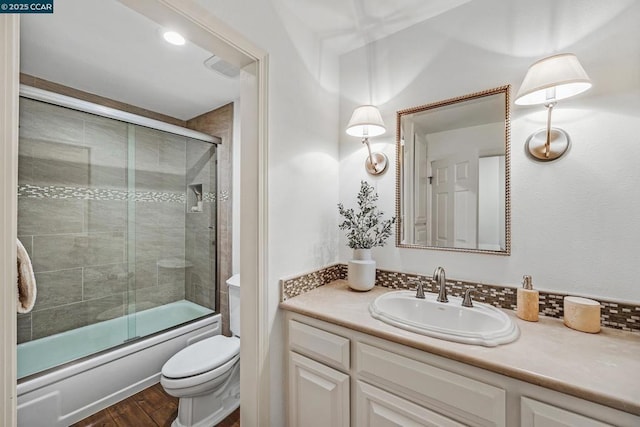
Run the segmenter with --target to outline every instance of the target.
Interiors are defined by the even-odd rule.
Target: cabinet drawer
[[[394,425],[395,426],[428,427],[464,427],[464,425],[443,416],[395,395],[358,380],[356,395],[356,418],[356,427],[373,427]]]
[[[290,319],[289,326],[289,347],[293,350],[334,367],[346,371],[350,369],[350,360],[349,339],[334,334]]]
[[[612,426],[564,409],[528,398],[522,396],[521,401],[521,427],[610,427]]]
[[[492,426],[504,426],[506,422],[506,394],[504,390],[427,364],[362,343],[357,343],[356,364],[358,376],[371,382],[376,383],[402,396],[406,396],[442,413],[455,418],[467,425]]]

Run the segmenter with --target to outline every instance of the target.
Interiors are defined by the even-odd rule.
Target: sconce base
[[[569,135],[564,130],[557,128],[551,128],[550,133],[548,150],[545,146],[547,141],[547,129],[546,128],[537,131],[528,137],[525,146],[525,152],[534,160],[543,162],[556,160],[564,155],[568,150],[570,143]]]
[[[371,158],[367,157],[365,161],[365,167],[367,172],[372,175],[377,175],[381,174],[385,172],[388,166],[388,160],[387,156],[383,153],[378,152],[371,154],[375,163],[375,167],[371,162]]]

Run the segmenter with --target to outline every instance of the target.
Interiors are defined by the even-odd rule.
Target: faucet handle
[[[410,284],[415,283],[416,285],[416,298],[421,299],[425,299],[424,289],[424,285],[421,281],[417,280],[413,280],[408,283]]]
[[[464,307],[473,307],[473,304],[471,295],[474,291],[473,289],[469,288],[468,287],[465,291],[464,296],[462,303],[463,308]]]

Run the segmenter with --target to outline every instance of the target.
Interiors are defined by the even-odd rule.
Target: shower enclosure
[[[37,284],[37,300],[32,313],[18,315],[18,377],[22,378],[217,312],[216,288],[216,143],[219,139],[205,134],[32,88],[22,87],[20,101],[18,235],[31,257]],[[46,352],[40,344],[55,338],[57,343]],[[139,315],[152,310],[160,314],[153,316]]]

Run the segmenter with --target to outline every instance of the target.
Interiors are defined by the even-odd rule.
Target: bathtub
[[[102,322],[18,345],[18,376],[24,378],[18,381],[17,392],[18,426],[31,427],[66,427],[160,381],[161,366],[179,350],[194,342],[221,333],[221,318],[219,314],[207,316],[214,311],[187,301],[179,301],[130,315]],[[129,330],[135,330],[139,336],[152,335],[123,345],[129,336]],[[206,317],[173,328],[172,326],[202,316]],[[61,363],[66,363],[58,368],[50,368]],[[115,345],[119,346],[109,350],[104,349]],[[30,375],[43,369],[42,373]]]

